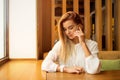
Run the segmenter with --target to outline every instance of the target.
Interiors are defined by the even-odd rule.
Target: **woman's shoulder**
[[[55,44],[54,46],[59,45],[61,45],[61,42],[58,40]]]
[[[93,40],[89,39],[86,39],[86,44],[92,46],[93,45],[97,45],[97,42]]]
[[[56,48],[60,48],[61,44],[61,43],[62,42],[58,41],[54,44],[53,49]]]

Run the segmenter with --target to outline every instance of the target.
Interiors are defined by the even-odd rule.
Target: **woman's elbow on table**
[[[98,66],[95,68],[96,67],[92,68],[88,68],[87,67],[86,72],[90,74],[95,74],[100,73],[101,67],[101,63],[99,62]],[[92,66],[91,65],[91,67],[92,67]]]
[[[95,70],[88,70],[87,73],[90,74],[96,74],[100,72],[101,71]]]
[[[47,71],[45,64],[44,66],[42,62],[41,69],[41,70],[46,71]]]
[[[58,65],[54,63],[47,63],[47,65],[44,61],[41,66],[41,70],[43,70],[49,72],[56,72],[56,69]]]

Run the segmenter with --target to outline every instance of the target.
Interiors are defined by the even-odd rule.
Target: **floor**
[[[12,60],[10,61],[9,61],[3,65],[1,66],[0,67],[0,80],[45,80],[45,74],[42,74],[41,67],[42,60]]]

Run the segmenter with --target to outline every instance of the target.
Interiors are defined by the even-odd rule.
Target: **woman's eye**
[[[69,29],[73,29],[73,26],[72,26],[70,27],[69,28]]]

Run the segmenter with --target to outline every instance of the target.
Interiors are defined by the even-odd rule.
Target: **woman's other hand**
[[[85,42],[85,36],[83,32],[79,26],[78,28],[75,32],[74,35],[78,37],[80,44],[82,44],[82,42]]]
[[[85,71],[84,70],[82,67],[64,67],[64,72],[71,73],[75,73],[79,74]]]

